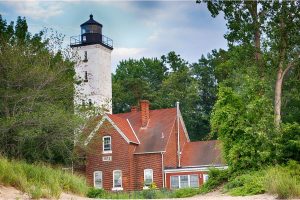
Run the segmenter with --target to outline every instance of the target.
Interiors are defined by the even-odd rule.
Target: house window
[[[189,187],[189,176],[187,175],[183,175],[185,176],[180,176],[180,188],[184,188]]]
[[[87,56],[87,51],[84,51],[84,58],[83,62],[87,62],[88,61]],[[84,37],[85,37],[85,36],[84,35]]]
[[[85,71],[84,80],[84,82],[88,82],[88,73],[89,72]]]
[[[150,186],[153,182],[153,170],[151,169],[145,169],[144,172],[144,184],[146,187]]]
[[[85,104],[85,100],[82,100],[82,105],[84,108]]]
[[[190,187],[199,187],[199,179],[198,175],[190,175]]]
[[[203,174],[203,183],[207,182],[208,178],[209,180],[209,175],[207,174]]]
[[[113,190],[122,190],[122,171],[120,170],[114,170],[113,173]]]
[[[198,175],[182,175],[178,176],[171,176],[171,189],[185,188],[190,187],[199,187],[199,179]]]
[[[111,147],[111,136],[104,136],[103,139],[103,153],[111,153],[112,148]]]
[[[94,174],[94,187],[97,188],[102,188],[103,185],[102,180],[103,180],[102,177],[102,171],[95,171]]]
[[[89,107],[93,106],[92,105],[92,101],[93,100],[89,99]]]
[[[175,189],[179,188],[179,176],[171,176],[171,189]]]
[[[86,36],[83,36],[82,38],[85,43],[86,40]]]

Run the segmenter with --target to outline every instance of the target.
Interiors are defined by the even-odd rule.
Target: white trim
[[[113,186],[112,191],[123,191],[123,187],[114,187]]]
[[[184,130],[184,132],[188,142],[190,142],[190,140],[186,127],[183,119],[179,108],[179,117]]]
[[[228,166],[222,166],[216,167],[210,166],[212,167],[205,167],[191,168],[187,168],[171,169],[167,169],[163,171],[166,173],[175,173],[188,172],[203,171],[209,171],[209,169],[213,168],[223,170],[228,168]]]
[[[117,126],[108,115],[105,114],[101,121],[100,121],[94,129],[90,134],[86,140],[84,144],[87,145],[94,136],[98,130],[105,120],[108,120],[112,125],[121,135],[125,140],[128,143],[132,142],[130,143],[140,144],[129,140],[126,136]]]
[[[154,182],[153,177],[153,169],[147,168],[148,169],[144,169],[144,187],[148,187],[150,186],[146,186],[145,183],[145,171],[147,170],[151,170],[152,174],[151,172],[151,177],[152,181],[151,184]]]
[[[105,120],[105,118],[104,116],[101,120],[96,126],[85,141],[84,144],[86,146],[94,136],[98,130]]]
[[[102,171],[94,171],[93,174],[93,185],[95,188],[102,189],[103,187],[103,175]],[[98,172],[102,173],[101,174],[101,186],[100,187],[96,187],[95,178],[95,174]]]
[[[130,141],[126,136],[117,126],[113,121],[108,115],[106,115],[107,119],[112,125],[121,135],[126,141],[128,143],[130,143]]]
[[[160,153],[164,153],[167,151],[156,151],[152,152],[147,152],[133,153],[136,154],[151,154]]]
[[[179,185],[178,189],[183,188],[181,186],[181,177],[186,176],[187,176],[188,180],[188,186],[184,188],[195,188],[199,187],[199,175],[197,174],[181,174],[179,175],[171,175],[170,178],[170,189],[176,189],[178,188],[172,188],[172,177],[178,177],[178,187]],[[196,187],[191,187],[190,178],[190,176],[197,176],[198,178],[198,186]]]
[[[122,174],[122,170],[113,170],[113,187],[112,190],[123,190],[123,188],[122,185],[123,187],[122,180],[123,182]],[[114,176],[115,176],[115,172],[120,172],[121,174],[121,187],[115,187],[115,186],[114,183],[115,185],[114,179],[115,181],[115,177]]]
[[[130,123],[128,118],[127,117],[127,121],[129,125],[137,140],[140,145],[140,142],[132,126],[131,127],[131,123]]]
[[[161,154],[161,164],[162,166],[161,171],[162,169],[161,173],[162,171],[163,184],[163,188],[165,188],[165,182],[164,169],[164,157],[162,152]]]
[[[107,135],[106,135],[102,137],[102,147],[103,147],[102,151],[103,149],[102,153],[104,154],[108,154],[112,153],[112,140],[111,136]],[[109,138],[110,140],[109,139],[110,143],[110,150],[105,150],[104,147],[104,140],[105,138]]]

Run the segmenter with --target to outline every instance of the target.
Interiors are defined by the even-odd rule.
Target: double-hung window
[[[197,174],[193,175],[185,175],[171,176],[170,179],[171,185],[171,189],[185,188],[190,187],[199,187],[199,178]]]
[[[103,187],[102,179],[103,181],[102,176],[102,171],[94,171],[94,186],[95,188],[99,188],[99,189]]]
[[[144,189],[148,188],[153,182],[153,170],[151,169],[145,169],[144,172]]]
[[[113,189],[111,190],[123,190],[122,185],[122,171],[120,170],[114,170],[113,173]]]
[[[111,140],[111,136],[104,136],[103,139],[103,153],[112,153],[112,147]]]

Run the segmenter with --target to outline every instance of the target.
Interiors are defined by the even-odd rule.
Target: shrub
[[[300,197],[300,165],[298,164],[294,161],[295,162],[289,162],[288,166],[284,167],[280,166],[273,167],[268,170],[266,174],[265,184],[265,188],[266,186],[268,192],[272,194],[277,194],[279,198],[285,198]]]
[[[183,189],[178,189],[174,191],[173,197],[177,198],[190,197],[195,195],[199,193],[199,189],[197,188],[181,188]]]
[[[105,191],[102,189],[90,188],[87,193],[87,197],[92,198],[103,198],[105,195]]]
[[[214,189],[219,186],[228,181],[228,177],[229,175],[228,170],[220,170],[215,168],[211,168],[209,171],[208,176],[209,174],[209,178],[205,184],[200,187],[200,189],[199,193],[206,193]]]
[[[264,181],[265,171],[257,171],[255,172],[249,172],[245,174],[235,177],[228,182],[224,187],[224,190],[229,192],[229,194],[236,196],[240,196],[251,195],[260,194],[265,192],[264,183]]]

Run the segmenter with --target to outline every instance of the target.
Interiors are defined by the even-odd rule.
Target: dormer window
[[[112,153],[111,137],[112,136],[104,136],[103,139],[103,153]]]
[[[84,82],[88,82],[88,73],[89,72],[85,71],[84,80]]]

